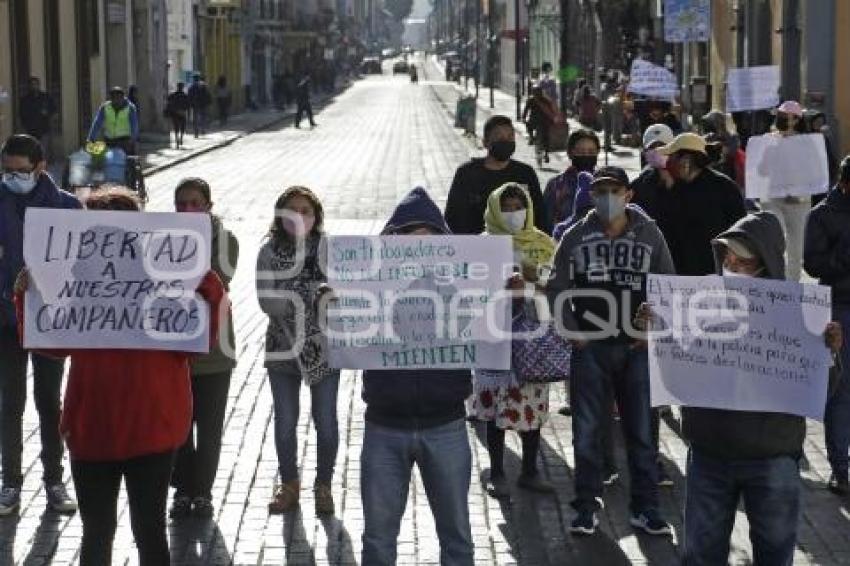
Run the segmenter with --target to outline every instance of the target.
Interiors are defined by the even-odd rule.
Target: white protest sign
[[[375,369],[469,368],[510,369],[510,301],[504,290],[514,262],[511,238],[497,236],[347,236],[330,238],[328,252],[329,282],[338,300],[328,313],[329,366],[337,368]]]
[[[30,282],[25,301],[24,347],[35,349],[129,349],[207,352],[209,348],[209,309],[207,303],[195,295],[195,290],[210,268],[211,223],[208,214],[194,214],[28,209],[25,217],[24,258],[30,274]]]
[[[806,196],[826,192],[829,188],[828,161],[824,137],[818,133],[784,137],[774,134],[751,137],[748,141],[746,159],[746,196],[750,198],[780,198],[788,196]]]
[[[831,317],[831,295],[829,287],[747,277],[685,277],[649,275],[647,296],[661,328],[650,333],[649,346],[651,401],[653,406],[677,405],[745,411],[778,412],[822,419],[826,401],[831,356],[824,342],[823,334]]]
[[[654,100],[673,101],[679,92],[676,76],[665,68],[645,60],[635,59],[632,65],[628,87],[628,92],[644,96]]]
[[[727,78],[726,106],[727,112],[734,112],[766,109],[778,106],[779,102],[779,91],[781,80],[780,66],[756,66],[743,68],[729,68]]]

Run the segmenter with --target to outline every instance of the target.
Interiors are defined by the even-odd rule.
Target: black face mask
[[[586,172],[592,172],[596,167],[598,158],[595,156],[576,156],[571,158],[571,162],[573,166],[579,171]]]
[[[489,153],[496,161],[504,162],[509,160],[514,153],[516,148],[516,145],[514,141],[495,141],[490,144]]]
[[[787,131],[789,128],[789,118],[786,116],[777,116],[775,121],[775,125],[778,131]]]

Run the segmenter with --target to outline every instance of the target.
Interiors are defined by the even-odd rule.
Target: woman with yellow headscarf
[[[540,383],[520,384],[513,371],[476,370],[472,408],[474,415],[480,420],[487,422],[487,444],[491,465],[487,489],[495,497],[509,496],[509,489],[504,470],[503,461],[506,429],[519,432],[522,442],[522,472],[517,482],[520,487],[539,492],[553,492],[552,485],[540,477],[537,466],[540,440],[540,429],[547,419],[549,390],[548,384]],[[512,237],[517,274],[511,281],[512,288],[520,288],[544,278],[555,252],[555,242],[545,233],[535,228],[533,206],[527,190],[521,185],[510,182],[494,191],[489,197],[485,214],[485,235],[506,235]]]

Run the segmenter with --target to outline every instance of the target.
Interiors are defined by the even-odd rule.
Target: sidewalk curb
[[[226,147],[247,136],[256,133],[267,130],[286,121],[294,118],[296,112],[287,112],[283,115],[262,123],[231,136],[223,140],[198,149],[169,161],[160,165],[154,165],[142,170],[143,177],[148,177],[181,164],[208,153]],[[335,97],[344,92],[354,84],[354,80],[335,90],[335,91],[316,102],[316,106],[322,107]]]

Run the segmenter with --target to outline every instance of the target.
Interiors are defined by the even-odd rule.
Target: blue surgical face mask
[[[35,171],[27,174],[15,173],[4,173],[2,176],[2,183],[11,193],[22,195],[30,193],[35,187],[37,183],[37,177]]]

